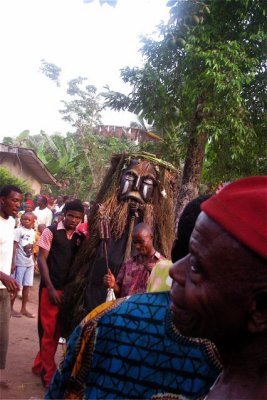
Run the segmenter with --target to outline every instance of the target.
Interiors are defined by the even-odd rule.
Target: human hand
[[[13,300],[17,293],[20,289],[20,287],[16,280],[12,277],[2,272],[0,272],[0,279],[1,281],[7,289],[7,290],[10,294]]]
[[[110,269],[108,269],[108,272],[105,276],[104,274],[104,278],[103,280],[106,287],[114,289],[116,281],[115,282],[115,278]]]
[[[48,293],[49,299],[51,304],[59,306],[61,305],[61,295],[57,293],[57,292],[54,288],[54,287],[48,289]]]

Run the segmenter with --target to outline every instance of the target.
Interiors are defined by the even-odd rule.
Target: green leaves
[[[53,81],[55,82],[58,87],[60,86],[60,82],[59,77],[60,79],[61,68],[54,64],[48,62],[43,59],[41,61],[41,65],[40,70],[43,74]]]
[[[5,185],[9,185],[11,184],[19,187],[23,193],[30,192],[31,192],[31,190],[30,186],[25,180],[17,178],[17,177],[13,175],[4,167],[0,167],[0,180],[1,184],[0,185],[0,189]]]
[[[262,140],[260,132],[266,127],[266,78],[263,77],[266,72],[266,59],[264,50],[267,42],[266,20],[263,11],[267,5],[261,0],[239,0],[224,2],[220,0],[168,1],[170,9],[170,19],[168,24],[159,26],[160,40],[143,39],[142,53],[144,58],[143,68],[124,68],[121,73],[123,80],[131,85],[131,90],[128,96],[110,91],[106,97],[106,104],[116,109],[126,109],[137,112],[142,111],[142,116],[147,120],[152,120],[164,139],[162,149],[166,157],[172,157],[172,163],[177,153],[177,164],[181,157],[185,157],[192,135],[197,137],[204,131],[207,135],[208,144],[205,157],[205,171],[216,170],[218,180],[227,175],[239,176],[242,170],[239,160],[244,163],[244,171],[248,173],[246,158],[251,150],[251,157],[262,160],[265,156],[257,144]],[[261,169],[264,162],[255,162]],[[220,168],[220,160],[225,160]],[[209,176],[205,172],[205,180]],[[253,166],[250,171],[256,171]]]

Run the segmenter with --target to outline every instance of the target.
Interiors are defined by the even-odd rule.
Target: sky
[[[0,103],[1,107],[0,130],[0,143],[4,136],[16,136],[26,128],[33,134],[37,134],[42,130],[49,134],[56,132],[64,133],[74,129],[63,121],[58,110],[62,108],[61,100],[67,100],[66,90],[68,81],[79,76],[88,78],[87,82],[97,87],[100,92],[107,83],[111,89],[127,93],[129,89],[120,77],[120,69],[126,66],[142,66],[140,35],[148,35],[153,33],[160,21],[167,22],[170,10],[166,7],[166,0],[117,0],[116,8],[105,4],[101,6],[99,0],[88,2],[90,0],[0,0],[0,50],[1,54],[0,73]],[[135,116],[127,112],[104,111],[101,116],[104,124],[129,126],[130,122],[136,120]],[[60,89],[40,71],[41,59],[55,64],[62,69]]]

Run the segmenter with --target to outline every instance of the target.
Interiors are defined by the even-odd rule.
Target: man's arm
[[[12,298],[13,299],[16,295],[18,290],[19,292],[20,288],[20,287],[16,280],[10,276],[0,271],[0,280],[11,294]]]
[[[37,261],[41,276],[46,288],[47,288],[49,297],[51,304],[57,305],[59,306],[61,302],[60,296],[58,294],[51,281],[49,273],[49,269],[47,264],[47,260],[49,253],[49,251],[41,247],[39,247],[39,252],[38,259]]]
[[[119,286],[116,282],[115,278],[110,269],[108,269],[108,273],[104,276],[104,283],[106,287],[111,288],[112,288],[117,296],[119,296],[120,291],[120,287]]]
[[[16,251],[18,246],[18,242],[16,241],[14,241],[13,244],[13,253],[12,258],[11,271],[12,275],[15,271],[16,266],[15,263],[16,255]]]

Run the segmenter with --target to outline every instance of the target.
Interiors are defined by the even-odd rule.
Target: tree
[[[53,81],[55,81],[56,84],[59,88],[60,84],[60,80],[59,79],[61,71],[61,68],[56,65],[52,63],[50,63],[42,59],[41,61],[41,65],[40,70],[43,74]]]
[[[34,149],[39,157],[48,169],[56,178],[61,185],[60,189],[49,185],[44,186],[44,190],[50,191],[53,195],[64,194],[72,195],[83,200],[86,200],[94,198],[99,189],[110,162],[111,156],[115,153],[119,153],[130,150],[134,145],[126,139],[120,139],[113,137],[105,137],[94,134],[88,128],[84,133],[83,138],[75,132],[64,135],[57,133],[48,136],[43,130],[37,135],[33,135],[23,133],[23,142],[21,133],[17,138],[4,138],[4,142],[10,145],[19,145],[23,147],[29,147]],[[88,166],[88,157],[90,157],[90,169]]]
[[[23,193],[30,192],[31,192],[30,186],[28,184],[25,180],[18,178],[10,173],[5,167],[0,167],[0,183],[1,181],[0,187],[0,191],[4,185],[14,185],[19,187]]]
[[[98,94],[95,86],[91,85],[83,85],[87,78],[83,77],[79,77],[69,81],[68,84],[67,94],[73,99],[69,101],[62,100],[64,107],[60,112],[63,116],[62,118],[67,122],[71,123],[71,125],[79,130],[87,128],[91,128],[101,123],[101,111],[102,107],[100,104],[100,98]]]
[[[124,109],[141,114],[155,125],[170,142],[184,159],[182,185],[177,203],[177,220],[187,202],[197,196],[204,164],[205,177],[209,177],[215,167],[217,181],[223,177],[232,179],[247,174],[249,167],[251,173],[262,173],[266,162],[266,147],[261,146],[262,141],[266,141],[263,131],[266,121],[264,115],[266,111],[266,77],[265,47],[266,43],[266,3],[262,0],[203,0],[195,1],[171,0],[167,3],[170,8],[170,22],[159,27],[160,40],[143,39],[142,51],[145,61],[143,68],[124,68],[121,73],[123,81],[132,85],[132,92],[127,96],[109,90],[106,94],[106,105],[116,110]],[[224,169],[219,171],[220,163]],[[250,157],[250,163],[245,160]],[[237,160],[243,160],[243,165]]]

